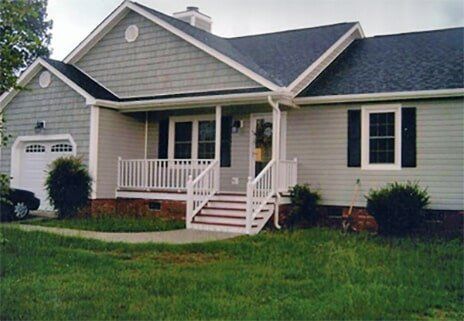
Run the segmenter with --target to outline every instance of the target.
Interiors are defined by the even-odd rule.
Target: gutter
[[[312,97],[300,97],[294,98],[294,103],[302,105],[311,105],[322,104],[343,103],[360,102],[377,101],[406,100],[415,99],[440,98],[460,97],[464,96],[464,88],[459,88],[455,89],[445,89],[435,90],[413,91],[378,93],[361,94],[339,95],[318,96]]]
[[[237,105],[253,103],[260,103],[264,104],[268,101],[268,97],[284,101],[290,105],[292,101],[292,98],[290,94],[285,92],[274,92],[268,91],[270,92],[221,95],[212,96],[190,97],[163,99],[157,99],[140,101],[118,102],[95,99],[94,104],[100,107],[112,108],[124,113],[160,110],[168,110],[192,108],[196,108],[213,107],[217,105]]]

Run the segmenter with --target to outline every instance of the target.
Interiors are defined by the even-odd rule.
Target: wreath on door
[[[255,138],[255,143],[257,148],[263,148],[267,149],[272,147],[272,123],[270,122],[266,122],[265,120],[261,119],[257,121],[256,127],[256,131],[254,132]]]

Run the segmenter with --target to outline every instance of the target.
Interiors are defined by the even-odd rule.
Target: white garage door
[[[40,209],[47,210],[52,210],[47,199],[47,194],[44,185],[49,164],[58,157],[65,156],[74,155],[73,146],[67,141],[61,141],[47,142],[42,142],[26,143],[23,148],[21,158],[19,187],[20,188],[34,192],[37,198],[39,198],[41,202]]]

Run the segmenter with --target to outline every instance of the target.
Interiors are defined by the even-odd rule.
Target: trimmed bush
[[[63,157],[57,159],[51,163],[45,184],[51,205],[58,211],[58,218],[73,217],[81,209],[87,205],[91,192],[91,186],[92,180],[87,169],[80,159],[76,157]]]
[[[304,223],[308,223],[313,224],[316,222],[317,218],[316,208],[321,198],[320,194],[317,192],[311,191],[310,187],[306,184],[302,185],[297,185],[293,187],[291,191],[291,195],[292,209],[289,214],[285,224],[288,227],[292,227],[299,224]]]
[[[379,226],[379,234],[388,235],[404,235],[419,227],[424,220],[423,210],[429,203],[429,197],[426,189],[422,189],[418,184],[409,182],[405,183],[400,183],[394,182],[381,189],[372,191],[366,196],[367,200],[367,210],[376,220]]]

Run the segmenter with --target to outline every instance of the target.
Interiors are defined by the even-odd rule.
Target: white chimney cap
[[[192,6],[188,6],[185,11],[174,13],[173,16],[178,19],[188,23],[196,27],[211,33],[212,23],[212,18],[200,12],[198,7]]]

